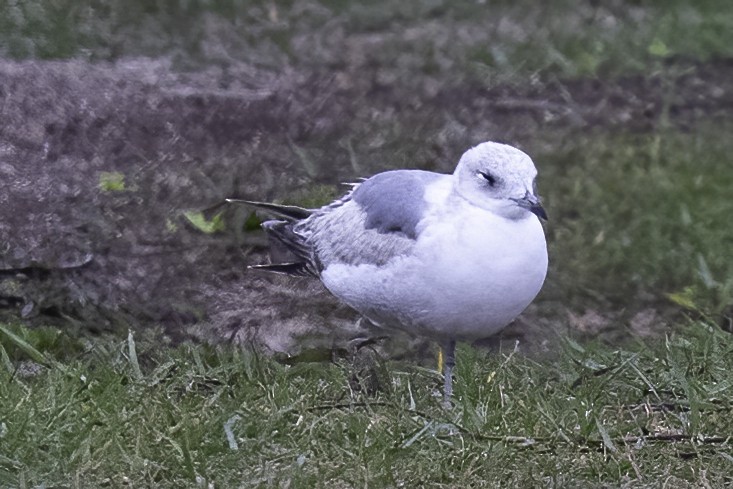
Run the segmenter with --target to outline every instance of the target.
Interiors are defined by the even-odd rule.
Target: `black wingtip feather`
[[[284,274],[292,276],[299,276],[304,277],[313,275],[306,263],[283,263],[281,264],[253,265],[248,267],[248,269],[256,270],[260,270],[268,272]]]
[[[299,220],[306,219],[315,211],[297,206],[276,204],[272,203],[252,201],[240,199],[226,199],[226,202],[231,203],[248,205],[269,212],[292,222]]]
[[[312,251],[302,236],[294,232],[293,228],[298,222],[311,216],[316,211],[299,207],[236,199],[227,199],[227,202],[248,205],[276,215],[279,219],[265,221],[261,225],[265,232],[282,244],[294,255],[294,260],[303,260],[287,263],[280,263],[250,266],[249,269],[260,270],[294,276],[319,276],[319,268],[318,263],[312,256]]]

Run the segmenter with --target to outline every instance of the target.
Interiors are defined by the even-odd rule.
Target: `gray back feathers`
[[[363,182],[342,198],[317,210],[303,212],[300,216],[289,208],[284,212],[273,205],[260,207],[287,219],[262,223],[264,230],[287,246],[297,257],[296,263],[271,265],[259,267],[282,273],[318,276],[324,268],[337,263],[353,265],[367,264],[382,265],[395,257],[410,253],[417,238],[417,227],[427,205],[424,196],[426,186],[444,175],[416,170],[396,170],[379,174]]]
[[[421,219],[426,205],[424,198],[425,187],[443,175],[417,170],[397,170],[381,173],[367,180],[354,189],[350,197],[366,212],[365,227],[369,229],[375,229],[380,233],[401,233],[410,239],[417,239],[416,226]]]

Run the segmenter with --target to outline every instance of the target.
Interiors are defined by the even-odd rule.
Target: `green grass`
[[[695,132],[664,130],[647,134],[589,135],[576,142],[563,144],[548,154],[533,154],[540,171],[540,190],[549,208],[550,218],[547,228],[553,267],[547,292],[566,301],[576,298],[580,303],[594,296],[601,296],[623,307],[638,303],[640,296],[652,296],[659,301],[672,295],[689,308],[716,315],[733,303],[733,228],[728,223],[733,212],[733,201],[727,197],[733,185],[733,170],[729,159],[733,144],[727,136],[731,125],[726,123],[715,125],[700,123]]]
[[[599,345],[581,346],[569,340],[554,358],[532,360],[508,350],[491,356],[468,347],[459,349],[455,408],[446,411],[441,405],[439,375],[419,367],[379,359],[360,377],[377,376],[380,386],[373,394],[359,388],[360,370],[346,359],[332,364],[303,363],[290,366],[232,347],[211,348],[191,345],[161,350],[150,342],[97,341],[69,355],[69,341],[53,330],[11,329],[32,347],[44,344],[64,368],[17,368],[27,352],[1,332],[5,364],[0,370],[0,486],[5,487],[460,487],[532,486],[563,487],[661,487],[663,482],[679,487],[730,485],[733,461],[731,457],[733,338],[716,327],[692,321],[681,332],[656,343],[616,349]]]
[[[83,57],[95,60],[111,60],[131,56],[174,56],[182,68],[211,63],[227,64],[235,59],[278,70],[286,66],[340,66],[353,63],[348,50],[344,50],[345,37],[382,35],[377,48],[367,52],[371,62],[386,66],[398,64],[404,73],[454,77],[468,75],[487,83],[520,80],[538,74],[568,76],[618,73],[625,71],[645,71],[653,60],[674,57],[702,59],[733,55],[733,10],[726,1],[582,2],[559,0],[543,3],[428,0],[361,2],[350,0],[330,0],[302,2],[282,1],[141,1],[17,1],[2,0],[0,6],[0,54],[18,59]],[[403,34],[411,29],[409,40]]]

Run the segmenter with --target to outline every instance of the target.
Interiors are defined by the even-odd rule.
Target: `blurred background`
[[[188,338],[210,341],[254,342],[268,350],[294,356],[309,348],[338,347],[355,331],[355,314],[332,299],[319,284],[247,273],[246,265],[266,261],[267,244],[252,213],[222,204],[228,196],[318,207],[347,190],[342,184],[390,168],[418,168],[450,173],[465,149],[487,139],[513,144],[532,156],[540,172],[539,188],[551,218],[546,225],[552,267],[542,295],[504,336],[541,350],[563,333],[617,343],[666,333],[688,316],[706,316],[731,331],[733,295],[733,137],[733,8],[726,1],[480,1],[417,0],[393,1],[316,0],[0,1],[0,321],[86,333],[150,330],[173,342]]]

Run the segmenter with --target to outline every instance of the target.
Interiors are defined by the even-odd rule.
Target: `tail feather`
[[[293,231],[291,223],[280,220],[271,220],[263,223],[262,226],[266,233],[276,239],[281,243],[300,260],[307,262],[312,261],[312,250],[301,235]]]

